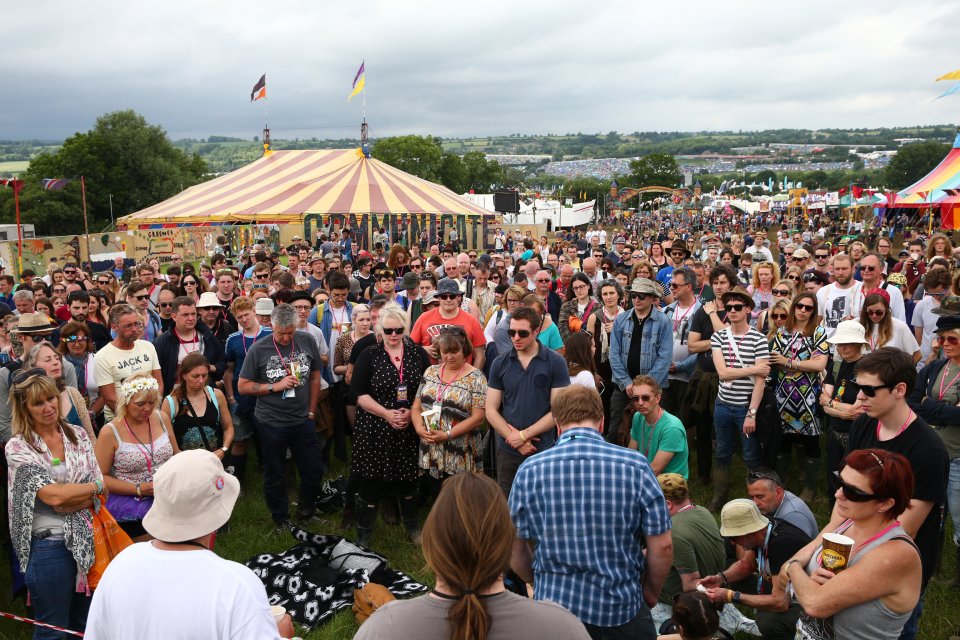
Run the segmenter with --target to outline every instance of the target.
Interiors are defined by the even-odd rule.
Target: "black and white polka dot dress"
[[[402,430],[395,429],[385,420],[364,410],[358,403],[353,440],[353,452],[352,471],[362,478],[395,481],[415,481],[419,475],[418,464],[419,438],[412,424]],[[397,388],[400,383],[399,371],[381,344],[369,347],[359,357],[354,369],[352,386],[357,396],[368,395],[386,409],[410,408],[421,382],[423,373],[429,365],[429,357],[423,349],[405,337],[403,341],[403,382],[407,388],[407,402],[403,404],[397,402]]]

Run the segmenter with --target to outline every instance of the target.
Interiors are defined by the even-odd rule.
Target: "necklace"
[[[148,478],[152,478],[152,469],[155,463],[154,452],[154,445],[152,435],[152,425],[149,419],[147,419],[149,447],[140,439],[132,429],[129,424],[126,417],[124,417],[124,423],[129,433],[136,441],[138,449],[145,459],[147,466]]]

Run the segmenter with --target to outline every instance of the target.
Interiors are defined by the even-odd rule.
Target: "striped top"
[[[765,336],[752,327],[743,336],[734,336],[730,327],[711,335],[711,346],[714,353],[719,351],[728,368],[739,369],[750,367],[756,364],[757,359],[769,358],[769,346]],[[717,400],[726,404],[737,406],[749,406],[754,386],[753,376],[720,382]]]

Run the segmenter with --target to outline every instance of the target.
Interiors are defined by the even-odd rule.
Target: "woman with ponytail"
[[[590,640],[585,628],[571,613],[556,604],[536,601],[513,594],[504,588],[504,574],[509,567],[515,533],[506,500],[495,481],[477,472],[466,472],[447,479],[423,527],[422,542],[424,558],[436,577],[436,586],[429,595],[406,601],[392,601],[377,610],[361,627],[354,640],[417,638],[421,640],[505,640],[523,636],[525,640]]]

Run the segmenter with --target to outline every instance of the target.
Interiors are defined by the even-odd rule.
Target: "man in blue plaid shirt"
[[[655,605],[672,562],[671,522],[663,494],[646,458],[641,453],[608,443],[602,437],[603,409],[599,393],[576,384],[558,391],[550,406],[561,435],[555,446],[524,461],[518,470],[508,501],[518,535],[511,564],[518,577],[534,584],[535,599],[553,601],[569,609],[584,625],[593,640],[657,638],[649,608]],[[641,539],[646,540],[646,553],[641,548]]]

